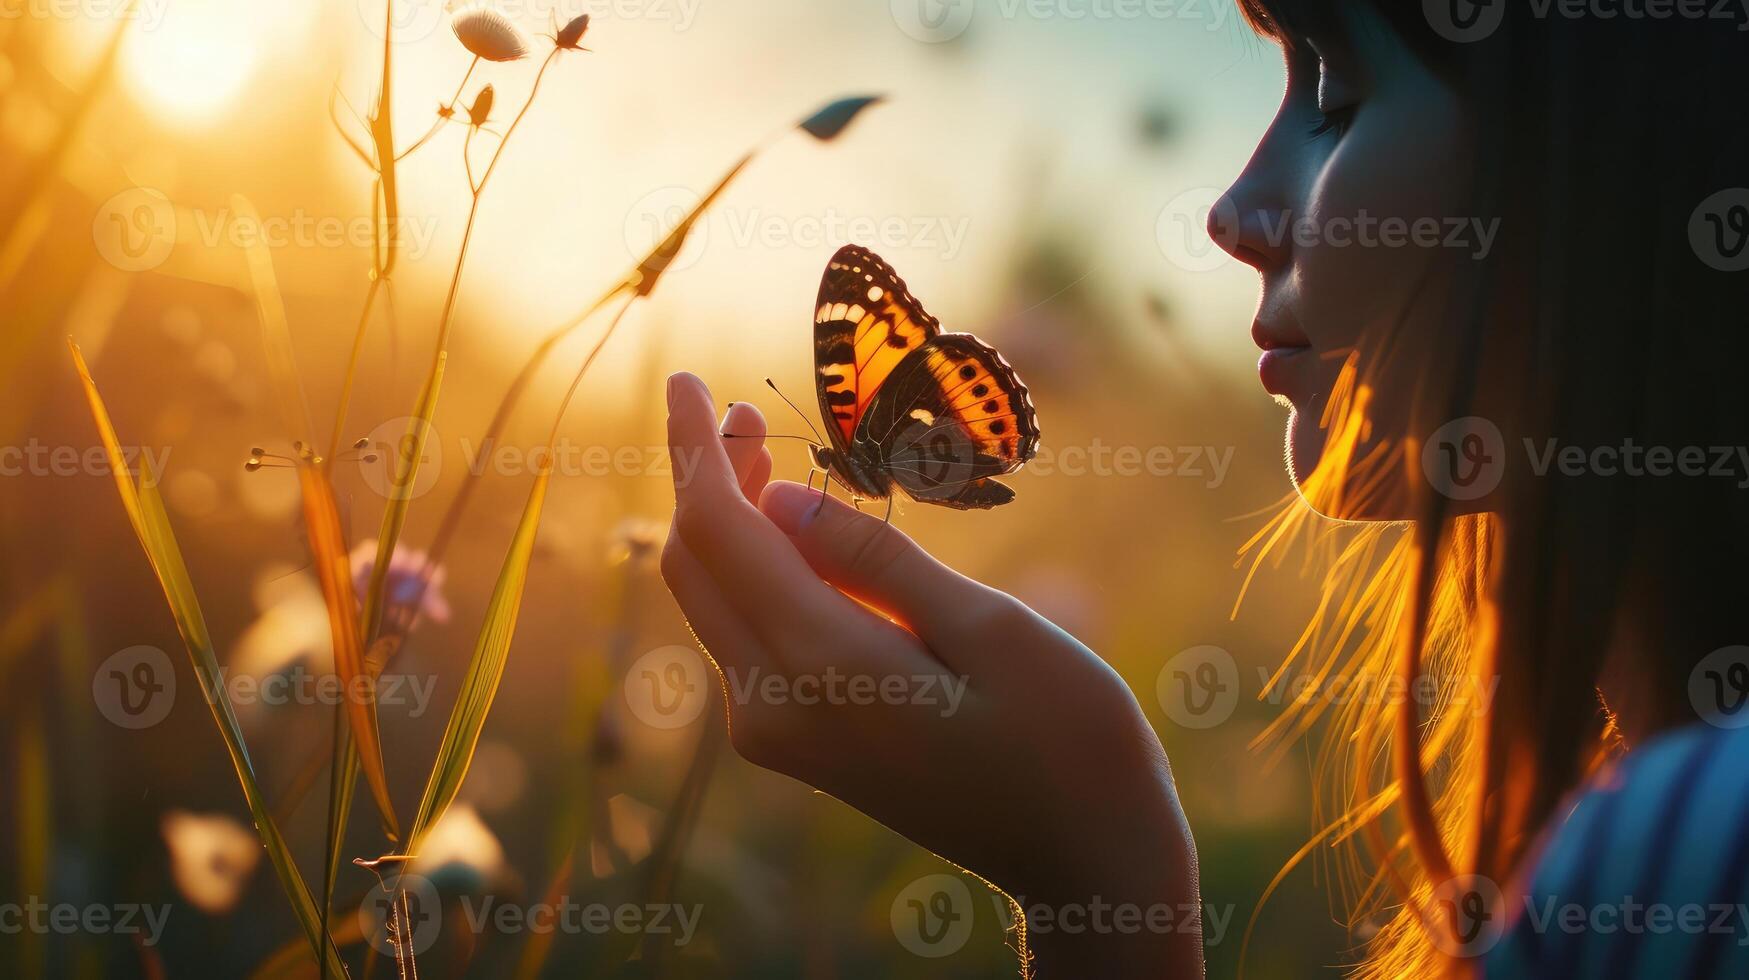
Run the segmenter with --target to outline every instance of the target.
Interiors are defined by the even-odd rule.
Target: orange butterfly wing
[[[940,333],[939,322],[924,310],[892,268],[877,256],[860,246],[846,245],[833,256],[823,276],[816,305],[815,330],[816,391],[834,447],[842,453],[848,452],[859,421],[879,390],[909,353]]]
[[[993,507],[1013,499],[1013,491],[991,478],[1013,472],[1036,455],[1039,443],[1038,420],[1027,389],[1011,366],[995,349],[968,334],[938,334],[908,356],[860,420],[852,445],[879,460],[886,473],[914,499],[964,509]]]

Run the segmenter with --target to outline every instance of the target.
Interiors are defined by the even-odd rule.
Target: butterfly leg
[[[894,503],[895,496],[889,496],[884,522],[890,524]]]
[[[820,502],[815,512],[815,518],[823,511],[826,501],[829,495],[829,487],[831,480],[831,475],[829,470],[825,471],[821,471],[823,476]]]

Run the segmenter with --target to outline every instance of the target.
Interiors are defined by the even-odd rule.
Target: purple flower
[[[425,551],[397,546],[390,563],[385,591],[385,603],[390,608],[419,605],[414,617],[415,624],[420,613],[441,624],[449,621],[450,607],[443,592],[447,572],[441,565],[431,569],[428,581],[421,581],[425,574],[428,556]],[[355,589],[362,603],[369,589],[378,543],[374,538],[360,543],[349,554]]]

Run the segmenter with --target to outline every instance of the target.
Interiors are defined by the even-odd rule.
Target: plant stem
[[[457,105],[465,87],[480,60],[478,55],[470,63],[469,67],[455,93],[449,101],[446,108],[452,113]]]
[[[537,74],[529,95],[523,106],[505,132],[482,177],[482,189],[496,167],[503,152],[510,138],[532,105],[541,85],[545,73],[562,49],[555,47],[544,60]]]
[[[424,420],[413,425],[428,425],[435,412],[440,392],[442,364],[445,360],[464,268],[484,191],[511,138],[538,94],[542,79],[559,51],[556,47],[543,62],[527,99],[501,140],[477,186],[471,187],[472,198],[441,316],[431,369],[415,410],[415,417]],[[405,499],[389,503],[367,593],[365,634],[367,650],[379,634],[383,618],[388,566],[392,558],[406,507]],[[419,461],[415,455],[402,457],[396,468],[395,486],[401,488],[413,486]],[[464,143],[464,160],[468,149]]]
[[[378,293],[384,282],[379,269],[373,269],[370,284],[357,325],[340,395],[328,452],[324,459],[324,466],[331,468],[340,446],[347,417],[357,369],[365,336]]]

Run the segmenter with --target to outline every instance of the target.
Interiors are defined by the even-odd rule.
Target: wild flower
[[[180,810],[170,810],[161,818],[160,829],[169,853],[172,878],[179,892],[194,906],[204,912],[215,915],[230,911],[237,903],[262,854],[262,846],[255,834],[232,817],[221,814],[202,815]]]
[[[418,856],[410,863],[408,871],[428,877],[443,869],[458,865],[467,868],[487,883],[501,878],[507,870],[506,856],[500,841],[483,820],[474,806],[468,803],[457,802],[439,819],[424,838]]]
[[[332,643],[327,605],[314,577],[304,572],[287,574],[278,568],[264,575],[253,590],[259,615],[237,639],[229,667],[238,674],[261,677],[283,671],[302,661],[307,661],[311,669],[325,672],[333,669]]]
[[[428,556],[423,550],[397,546],[389,565],[386,591],[387,605],[393,609],[418,604],[413,611],[413,623],[422,615],[440,624],[448,622],[451,610],[443,591],[447,571],[440,565],[430,569],[426,580]],[[361,598],[365,596],[370,585],[378,543],[376,539],[367,539],[355,546],[349,556],[355,589]]]
[[[476,7],[455,15],[452,26],[456,37],[469,52],[481,59],[494,62],[507,62],[521,59],[528,54],[528,46],[520,31],[501,13],[488,7]]]

